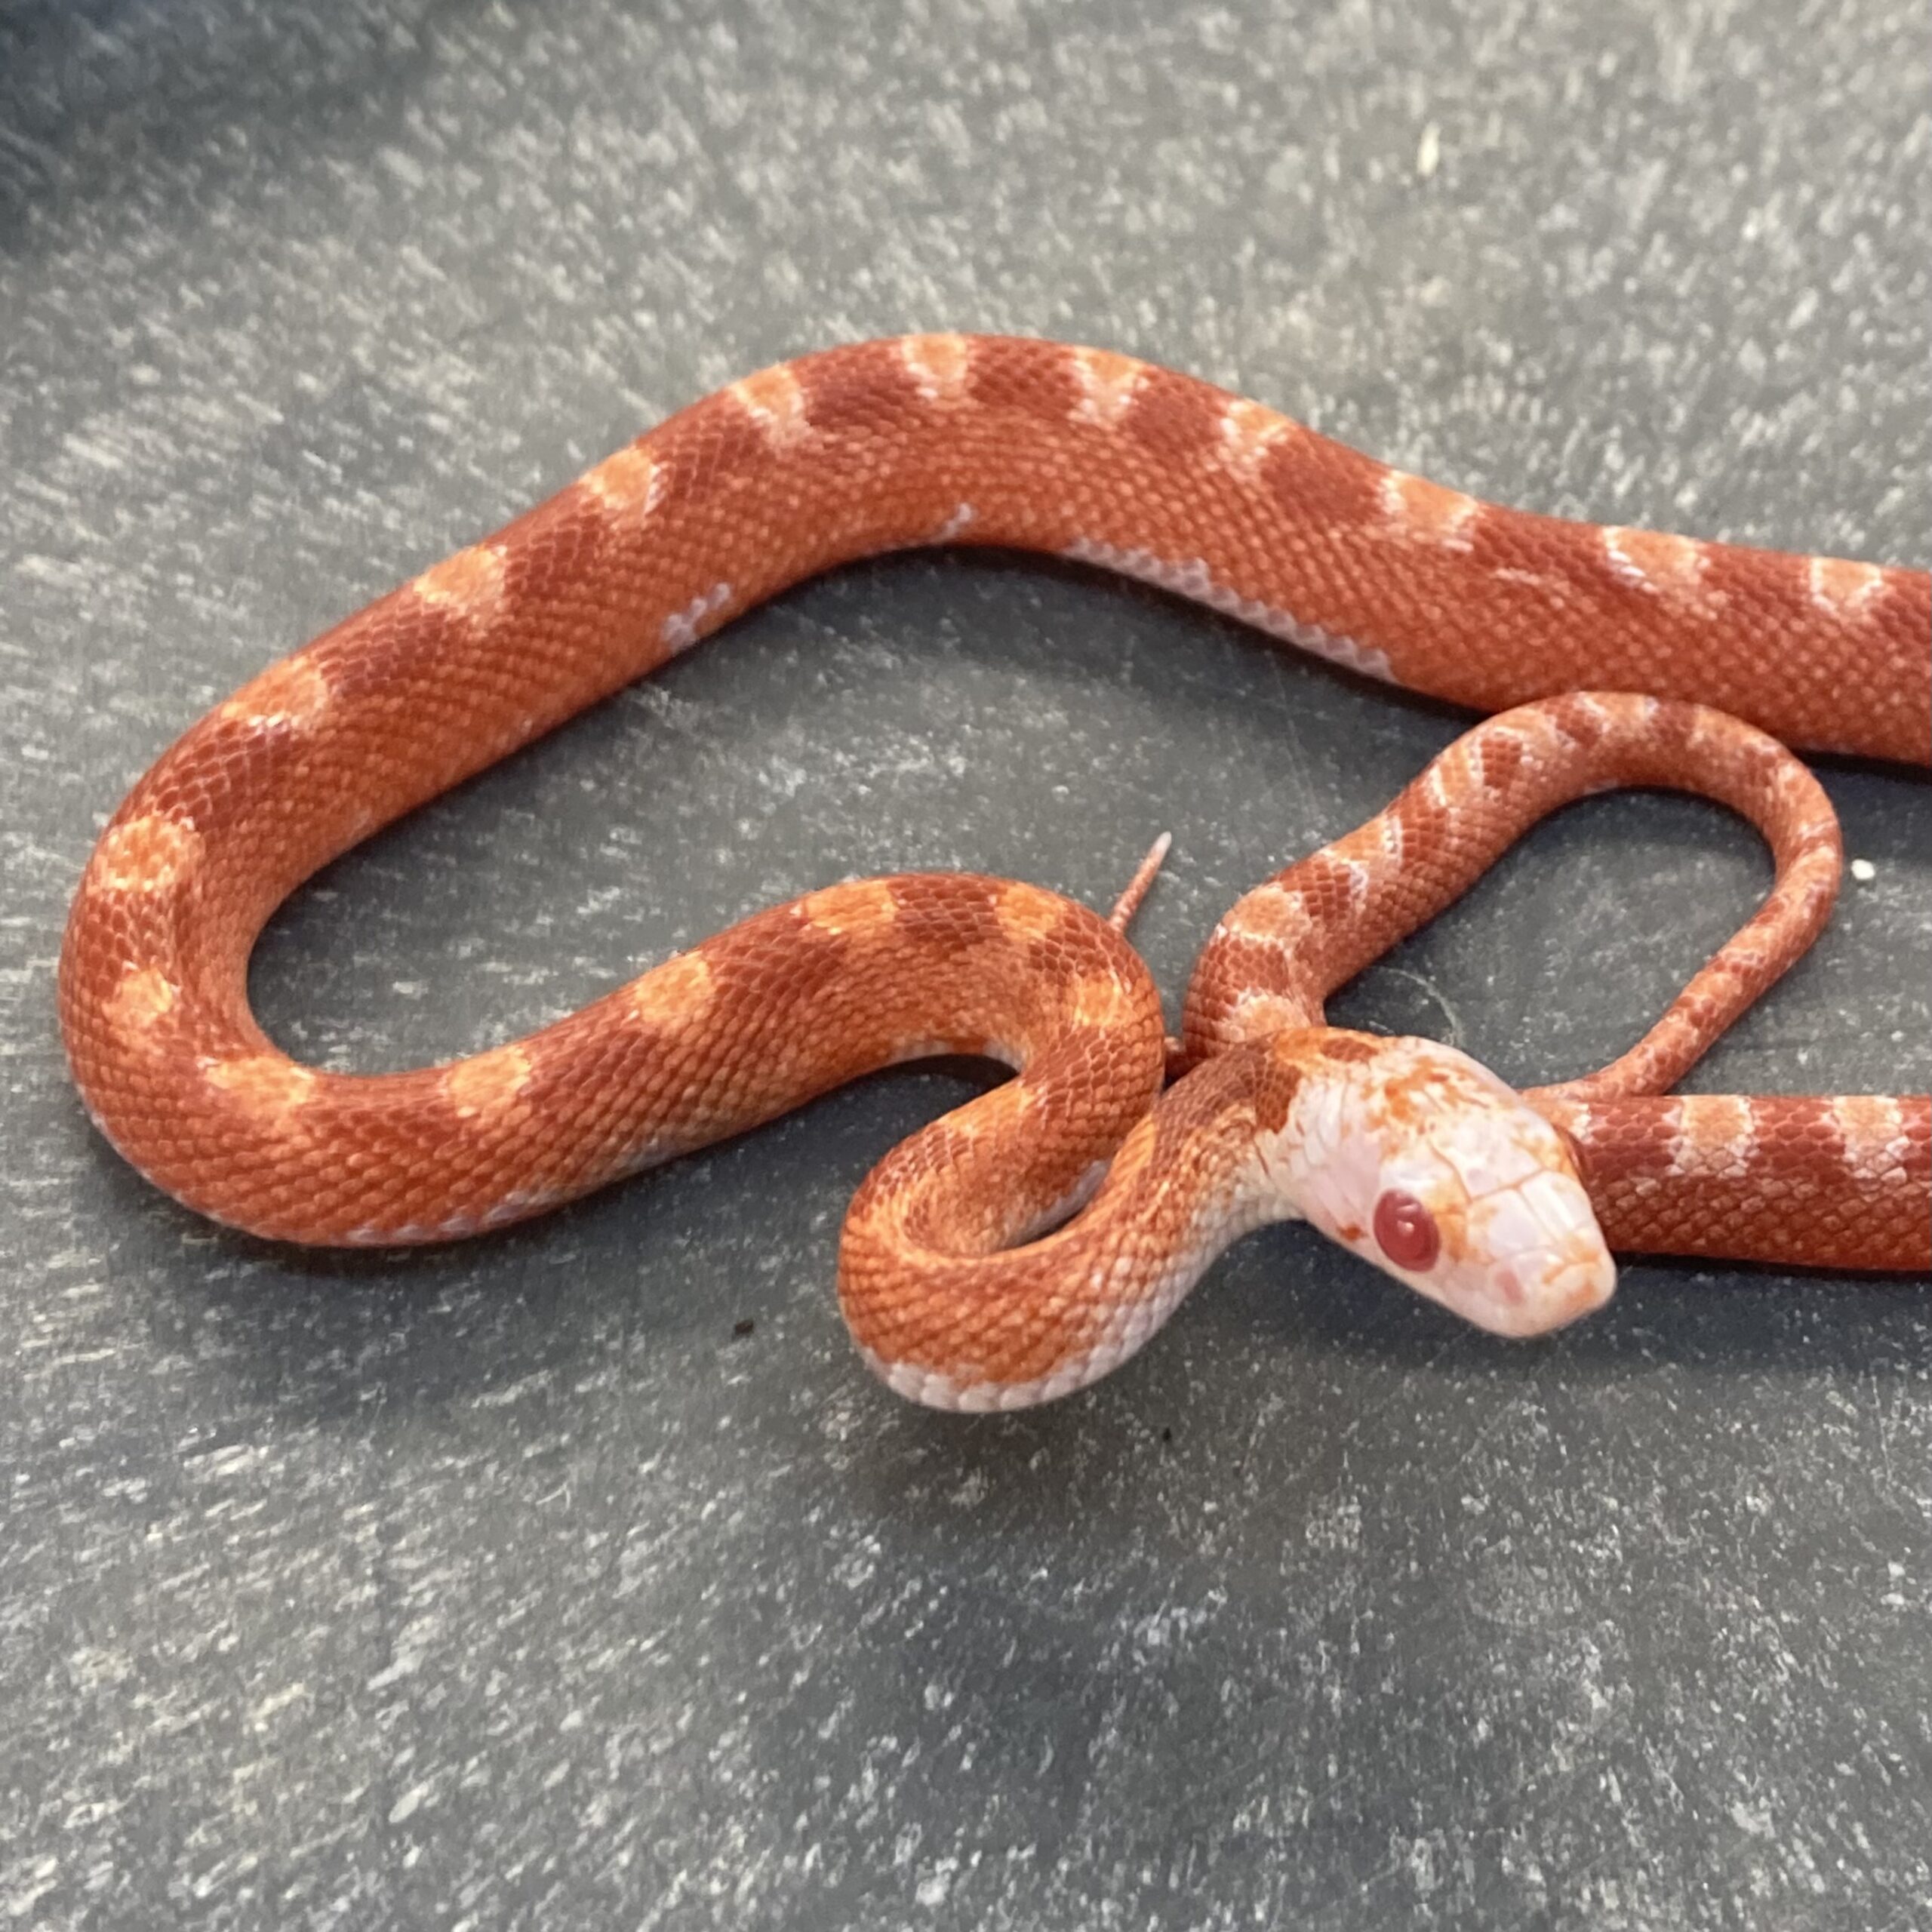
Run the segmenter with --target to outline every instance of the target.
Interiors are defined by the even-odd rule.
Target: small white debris
[[[1437,124],[1432,122],[1425,125],[1420,137],[1414,165],[1416,174],[1419,179],[1426,180],[1432,177],[1439,165],[1441,149],[1440,131]]]
[[[1873,863],[1864,858],[1854,858],[1850,863],[1850,869],[1852,877],[1860,883],[1869,883],[1876,875],[1876,869]]]
[[[394,1803],[387,1815],[390,1823],[399,1823],[405,1821],[417,1811],[430,1795],[431,1786],[426,1782],[413,1786]]]

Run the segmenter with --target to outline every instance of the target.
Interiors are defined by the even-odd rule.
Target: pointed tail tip
[[[1173,840],[1171,832],[1164,831],[1157,837],[1108,915],[1108,923],[1117,931],[1124,933],[1139,909],[1171,848]]]

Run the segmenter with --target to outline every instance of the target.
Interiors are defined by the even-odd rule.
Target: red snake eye
[[[1438,1258],[1441,1244],[1438,1229],[1428,1208],[1415,1196],[1401,1190],[1384,1191],[1376,1202],[1372,1224],[1375,1239],[1386,1256],[1394,1265],[1411,1272],[1426,1272]]]

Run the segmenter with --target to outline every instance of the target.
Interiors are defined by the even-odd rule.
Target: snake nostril
[[[1440,1252],[1440,1234],[1432,1214],[1419,1198],[1401,1189],[1386,1190],[1378,1198],[1372,1220],[1376,1241],[1386,1257],[1396,1266],[1412,1272],[1423,1272],[1432,1266]]]

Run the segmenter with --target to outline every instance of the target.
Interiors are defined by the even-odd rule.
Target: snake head
[[[1511,1337],[1546,1333],[1602,1306],[1613,1291],[1616,1272],[1566,1143],[1555,1128],[1496,1075],[1458,1051],[1432,1041],[1328,1030],[1281,1035],[1273,1046],[1297,1073],[1284,1126],[1266,1151],[1276,1183],[1299,1213],[1332,1238],[1401,1281],[1487,1331]]]

